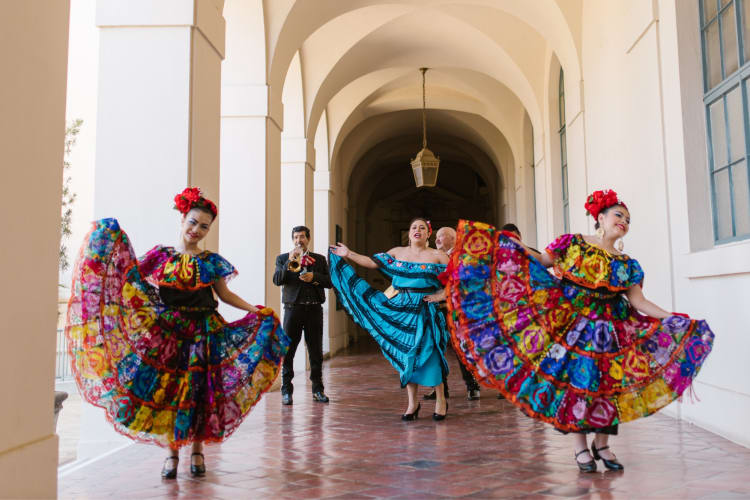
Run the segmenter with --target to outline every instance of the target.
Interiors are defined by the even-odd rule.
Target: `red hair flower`
[[[616,205],[620,205],[626,208],[628,207],[620,200],[617,194],[614,190],[606,189],[604,190],[598,190],[589,195],[586,201],[585,206],[587,213],[593,217],[595,221],[600,213],[610,207]]]
[[[183,214],[187,214],[192,208],[198,208],[207,210],[215,217],[217,216],[218,212],[216,205],[211,201],[203,197],[201,190],[197,187],[188,187],[174,197],[174,208]]]

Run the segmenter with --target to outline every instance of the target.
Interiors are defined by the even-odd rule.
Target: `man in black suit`
[[[325,289],[332,286],[327,262],[325,256],[307,251],[310,238],[310,230],[304,226],[297,226],[292,229],[292,237],[295,247],[291,252],[282,254],[277,257],[273,281],[275,285],[282,286],[282,300],[284,307],[283,329],[292,341],[283,363],[282,376],[282,404],[291,406],[293,389],[292,380],[294,375],[293,359],[304,330],[306,344],[308,349],[311,372],[310,379],[312,383],[313,401],[328,403],[330,399],[325,395],[322,380],[322,360],[323,320],[322,305],[325,300]]]

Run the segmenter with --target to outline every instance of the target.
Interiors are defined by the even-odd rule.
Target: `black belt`
[[[617,298],[620,294],[620,292],[615,292],[608,289],[604,287],[594,288],[590,288],[577,283],[571,280],[567,279],[563,279],[562,282],[563,285],[578,289],[584,291],[595,298],[603,300],[612,300]]]

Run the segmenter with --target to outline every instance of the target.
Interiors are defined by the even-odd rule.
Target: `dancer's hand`
[[[349,257],[352,253],[350,249],[345,245],[339,242],[335,245],[330,247],[331,252],[340,257],[345,258]]]
[[[256,307],[251,305],[248,305],[247,311],[251,313],[258,313],[259,311],[260,310]]]
[[[434,303],[436,302],[440,302],[445,299],[445,291],[444,289],[434,293],[423,297],[423,301],[428,302]]]

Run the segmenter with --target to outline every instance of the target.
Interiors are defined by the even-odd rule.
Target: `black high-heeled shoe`
[[[179,462],[179,456],[166,457],[161,473],[161,477],[165,479],[175,479],[177,475],[177,470]],[[167,467],[171,460],[174,466],[175,467],[169,468]]]
[[[606,468],[610,470],[615,470],[619,471],[624,470],[624,466],[616,459],[610,460],[604,458],[600,456],[599,451],[609,449],[609,445],[597,449],[594,443],[592,441],[591,447],[592,455],[595,460],[602,460]]]
[[[404,421],[412,421],[418,419],[418,414],[421,408],[421,403],[419,403],[416,409],[413,413],[406,413],[401,416],[401,420]]]
[[[434,412],[432,417],[434,421],[440,421],[445,419],[447,415],[448,408],[449,406],[447,402],[446,403],[446,413],[441,415],[435,412]]]
[[[586,447],[584,449],[574,454],[574,458],[581,472],[592,473],[597,471],[597,465],[594,459],[593,459],[588,462],[582,463],[577,460],[578,456],[584,453],[588,453],[589,451]]]
[[[191,460],[190,471],[192,476],[201,476],[205,475],[206,471],[205,462],[205,458],[203,454],[199,452],[193,452],[191,455]],[[199,456],[203,459],[203,463],[199,465],[194,464],[192,460],[192,456]]]

